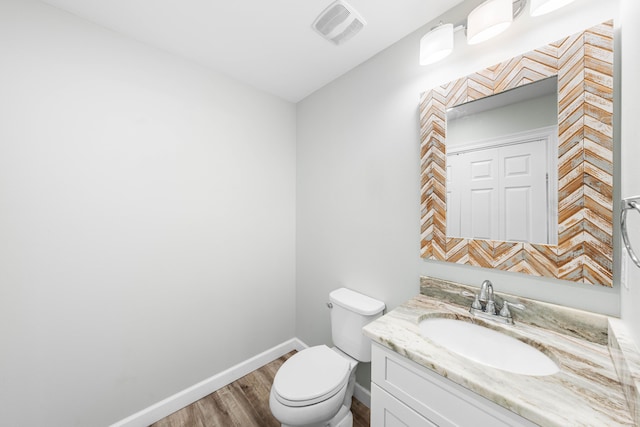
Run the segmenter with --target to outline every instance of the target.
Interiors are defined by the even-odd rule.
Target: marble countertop
[[[516,321],[516,325],[504,325],[489,323],[471,316],[467,308],[423,295],[418,295],[365,327],[365,335],[405,357],[506,408],[539,425],[564,427],[571,426],[633,426],[634,424],[607,345],[554,330]],[[533,345],[545,353],[560,366],[560,372],[549,376],[535,377],[511,373],[479,364],[446,349],[420,336],[419,321],[429,317],[443,317],[463,319],[500,331]]]

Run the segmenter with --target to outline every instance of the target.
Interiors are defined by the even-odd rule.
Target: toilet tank
[[[331,317],[332,338],[335,346],[358,361],[367,362],[371,361],[371,341],[362,332],[363,327],[383,314],[385,303],[346,288],[340,288],[331,292],[329,296],[332,304]]]

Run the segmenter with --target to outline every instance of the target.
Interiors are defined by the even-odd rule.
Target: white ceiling
[[[311,27],[312,21],[334,0],[47,0],[43,1],[122,34],[192,60],[253,86],[291,101],[296,102],[358,65],[461,2],[463,0],[347,0],[366,20],[367,26],[351,40],[340,46],[336,46],[320,37]],[[416,61],[418,61],[418,46],[416,46]]]

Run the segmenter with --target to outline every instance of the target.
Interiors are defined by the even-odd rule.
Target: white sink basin
[[[491,329],[471,323],[459,320],[443,318],[430,318],[420,322],[420,331],[422,336],[458,354],[476,362],[498,369],[519,374],[533,376],[543,376],[555,374],[559,371],[559,367],[546,355],[537,349],[512,337]]]

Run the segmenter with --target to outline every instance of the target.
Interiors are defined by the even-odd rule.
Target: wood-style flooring
[[[269,406],[269,398],[270,388],[278,368],[290,357],[296,352],[293,351],[209,395],[155,423],[150,427],[279,427],[280,423],[272,416]],[[370,414],[369,408],[354,398],[351,407],[354,418],[354,427],[369,427]]]

